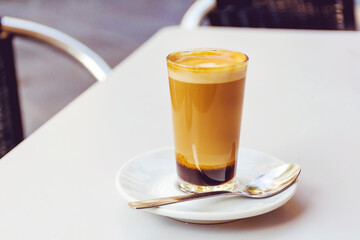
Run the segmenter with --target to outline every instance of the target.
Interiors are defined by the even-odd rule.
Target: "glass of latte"
[[[220,190],[232,190],[235,186],[235,174],[239,141],[244,93],[245,79],[248,57],[243,53],[221,49],[195,49],[173,52],[167,56],[167,61],[172,110],[176,161],[178,177],[178,185],[181,190],[187,192],[202,192]]]

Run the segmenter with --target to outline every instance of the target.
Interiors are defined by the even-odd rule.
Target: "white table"
[[[0,161],[0,239],[77,239],[262,239],[272,237],[276,239],[354,239],[360,235],[358,224],[360,168],[360,32],[265,30],[204,28],[194,31],[186,31],[173,26],[162,30],[115,68],[108,81],[93,86],[12,151]],[[250,55],[241,139],[241,146],[269,153],[287,162],[298,162],[303,169],[299,182],[298,192],[291,201],[279,209],[265,215],[220,225],[201,225],[187,224],[141,211],[130,209],[117,192],[114,182],[116,172],[130,157],[148,150],[173,145],[169,94],[165,58],[170,51],[195,47],[218,47],[242,51]]]

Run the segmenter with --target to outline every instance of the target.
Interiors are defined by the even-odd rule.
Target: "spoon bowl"
[[[256,178],[249,183],[239,191],[243,195],[252,198],[264,198],[272,196],[277,194],[283,191],[292,185],[297,179],[301,171],[300,165],[294,164],[284,164],[265,173]]]
[[[228,191],[216,191],[200,193],[169,197],[155,199],[142,201],[132,202],[129,203],[129,206],[135,209],[140,209],[156,207],[164,205],[172,204],[187,201],[214,196],[221,195],[237,195],[245,197],[254,198],[265,198],[273,196],[285,190],[289,187],[295,183],[301,171],[300,165],[295,164],[284,164],[265,173],[259,176],[243,187],[238,190]]]

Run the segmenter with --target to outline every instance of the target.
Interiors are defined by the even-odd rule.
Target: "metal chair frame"
[[[47,26],[37,23],[13,17],[4,16],[0,18],[0,38],[2,45],[1,54],[1,77],[0,82],[1,88],[0,95],[1,99],[0,120],[0,158],[24,139],[20,109],[18,95],[18,90],[13,55],[12,40],[12,36],[20,36],[45,43],[69,55],[83,65],[92,75],[98,81],[104,81],[112,70],[102,58],[89,48],[80,42],[66,34]],[[8,62],[5,57],[9,58]]]
[[[98,81],[104,81],[109,73],[111,72],[111,69],[107,63],[97,54],[89,48],[77,40],[64,33],[61,32],[53,28],[37,23],[13,17],[3,16],[1,19],[1,24],[2,34],[7,33],[18,35],[28,38],[33,39],[46,43],[51,46],[64,52],[71,56],[85,67],[94,77]]]
[[[195,29],[201,26],[201,23],[210,11],[216,7],[216,0],[196,0],[190,7],[186,12],[183,17],[180,24],[180,27],[184,29]],[[354,12],[356,28],[358,30],[360,30],[360,0],[354,0]]]
[[[216,0],[196,0],[190,7],[186,12],[182,19],[180,24],[181,28],[186,29],[195,29],[201,25],[201,23],[210,11],[216,7]]]

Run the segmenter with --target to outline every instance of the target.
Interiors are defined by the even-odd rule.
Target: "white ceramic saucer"
[[[297,183],[283,192],[270,198],[262,199],[252,199],[235,196],[221,196],[205,199],[191,201],[142,210],[133,210],[136,211],[145,211],[187,222],[196,223],[220,223],[260,215],[278,208],[287,202],[295,193]],[[122,168],[118,171],[116,178],[116,186],[121,195],[128,201],[136,201],[183,194],[176,186],[176,170],[174,148],[165,148],[152,151],[135,157],[126,162]],[[280,160],[271,156],[257,151],[241,148],[239,150],[237,169],[237,177],[242,184],[246,184],[254,178],[267,171],[284,163]]]

